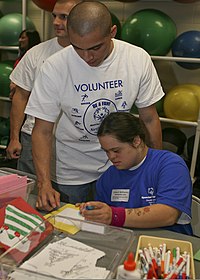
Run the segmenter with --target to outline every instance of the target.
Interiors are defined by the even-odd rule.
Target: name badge
[[[129,196],[130,190],[128,189],[113,189],[112,192],[111,197],[111,201],[116,202],[128,202],[129,200]]]

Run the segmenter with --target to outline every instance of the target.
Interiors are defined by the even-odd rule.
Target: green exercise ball
[[[10,126],[10,122],[9,118],[0,118],[0,134],[1,138],[3,136],[9,136]]]
[[[117,39],[121,39],[121,24],[119,20],[116,15],[111,12],[112,21],[113,25],[116,25],[117,27],[117,33],[115,37]]]
[[[0,145],[7,146],[8,146],[9,142],[9,136],[5,136],[1,137],[0,135]]]
[[[13,69],[13,68],[10,63],[2,62],[0,62],[0,95],[4,97],[9,97],[10,89],[9,84],[10,86],[10,81],[9,77]]]
[[[166,14],[159,10],[153,9],[145,9],[137,12],[133,14],[129,17],[127,19],[124,23],[122,27],[122,31],[121,38],[125,41],[143,48],[151,55],[166,55],[170,50],[172,44],[175,38],[177,33],[176,26],[173,20]]]
[[[22,30],[22,18],[23,20],[22,14],[16,13],[10,13],[0,18],[0,45],[11,46],[18,46],[19,42],[18,43],[19,36]],[[26,28],[29,29],[35,30],[36,29],[34,24],[27,16],[26,19]]]
[[[159,116],[163,116],[164,112],[163,114],[164,109],[163,108],[164,98],[161,99],[155,103],[155,105],[157,112]],[[138,114],[138,109],[134,103],[130,111],[132,114]]]

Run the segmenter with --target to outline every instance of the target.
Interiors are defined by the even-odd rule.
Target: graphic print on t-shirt
[[[117,110],[115,103],[108,99],[98,99],[89,105],[85,112],[84,116],[83,117],[84,128],[88,131],[87,132],[93,135],[96,135],[98,130],[99,126],[104,118],[111,112],[116,112]]]

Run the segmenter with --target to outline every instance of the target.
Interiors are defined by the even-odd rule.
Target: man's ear
[[[114,24],[111,28],[111,34],[110,32],[111,38],[114,38],[116,36],[117,32],[117,26],[115,25]]]
[[[138,147],[141,143],[141,138],[138,136],[136,136],[133,141],[132,145],[134,146],[132,147],[138,148]]]

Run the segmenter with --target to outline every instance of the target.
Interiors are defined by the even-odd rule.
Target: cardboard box
[[[17,174],[20,176],[27,176],[27,184],[25,187],[23,186],[16,189],[12,191],[7,190],[5,185],[5,191],[4,193],[0,195],[0,207],[4,207],[8,202],[18,197],[22,197],[25,201],[28,201],[29,196],[32,190],[34,189],[36,180],[32,178],[30,178],[29,174],[14,169],[8,168],[0,168],[0,176],[8,175],[13,174]]]
[[[189,252],[191,257],[190,269],[191,279],[195,279],[195,273],[193,256],[193,252],[192,243],[187,241],[172,239],[162,238],[158,237],[141,235],[139,238],[137,248],[135,259],[137,262],[139,258],[139,249],[143,249],[144,247],[148,247],[149,242],[152,246],[153,247],[159,247],[159,245],[165,243],[166,245],[167,250],[173,250],[173,248],[180,247],[180,252],[182,253],[185,251]]]

